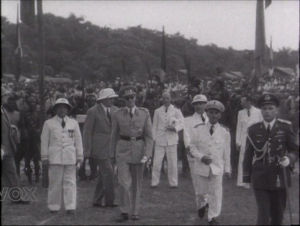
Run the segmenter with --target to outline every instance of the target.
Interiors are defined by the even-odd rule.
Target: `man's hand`
[[[176,129],[172,127],[167,127],[167,130],[172,132],[176,132]]]
[[[231,179],[231,173],[229,172],[225,172],[224,176],[226,177],[224,178],[228,180]]]
[[[44,168],[48,168],[49,166],[49,160],[42,160],[42,167]]]
[[[3,160],[3,157],[5,153],[3,149],[1,147],[1,160]]]
[[[238,144],[236,145],[236,149],[239,153],[240,151],[241,146]]]
[[[148,159],[145,155],[141,160],[141,163],[145,163]]]
[[[285,156],[280,160],[279,164],[284,167],[287,167],[290,163],[290,161],[288,157],[286,156]]]
[[[211,164],[212,162],[212,158],[208,156],[204,156],[201,158],[201,162],[202,162],[207,165]]]

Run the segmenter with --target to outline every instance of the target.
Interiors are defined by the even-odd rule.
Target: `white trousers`
[[[167,158],[168,174],[168,178],[170,186],[177,186],[178,184],[178,180],[177,153],[177,145],[167,146],[160,146],[156,145],[155,147],[155,151],[153,164],[152,175],[152,180],[151,184],[152,186],[156,186],[159,184],[161,169],[163,159],[166,153]]]
[[[211,169],[208,177],[204,177],[196,174],[195,177],[195,188],[197,200],[198,209],[204,207],[207,203],[207,199],[208,201],[209,206],[208,213],[208,221],[212,220],[211,219],[219,216],[221,212],[222,200],[222,182],[223,176],[221,175],[213,175]]]
[[[246,184],[244,183],[243,182],[243,164],[245,149],[245,145],[242,145],[240,148],[239,158],[238,167],[237,183],[237,186],[243,186]]]
[[[64,200],[64,205],[66,210],[76,210],[76,197],[77,193],[76,188],[76,165],[68,165],[50,164],[49,167],[49,176],[48,199],[48,208],[52,211],[56,211],[60,210],[61,205],[62,193]]]

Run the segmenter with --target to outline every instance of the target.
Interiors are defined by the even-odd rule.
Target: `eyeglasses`
[[[136,97],[134,96],[129,96],[125,97],[126,100],[133,99]]]

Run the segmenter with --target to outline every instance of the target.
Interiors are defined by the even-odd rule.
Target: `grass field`
[[[12,205],[7,199],[2,203],[1,218],[2,225],[109,225],[120,224],[115,222],[115,218],[119,213],[118,208],[94,208],[91,204],[94,191],[96,184],[89,181],[78,182],[78,200],[76,214],[71,216],[67,215],[62,206],[61,210],[58,214],[52,215],[47,208],[47,189],[43,188],[40,183],[31,185],[38,188],[35,193],[37,200],[29,205]],[[207,215],[201,221],[197,216],[195,198],[191,180],[192,179],[179,176],[179,185],[178,189],[170,189],[166,175],[162,175],[158,189],[150,189],[150,177],[144,178],[139,221],[129,221],[121,224],[134,225],[207,225]],[[256,221],[256,207],[255,200],[252,189],[237,188],[235,179],[223,182],[223,202],[221,215],[217,220],[222,225],[255,225]],[[299,224],[299,173],[292,174],[293,186],[290,190],[294,224]],[[288,209],[285,211],[284,225],[290,225]],[[21,186],[27,186],[25,175],[22,175]],[[116,201],[118,203],[118,194]]]

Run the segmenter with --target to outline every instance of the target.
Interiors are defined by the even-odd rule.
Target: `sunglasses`
[[[128,96],[124,98],[127,100],[131,99],[131,100],[135,98],[135,96]]]

